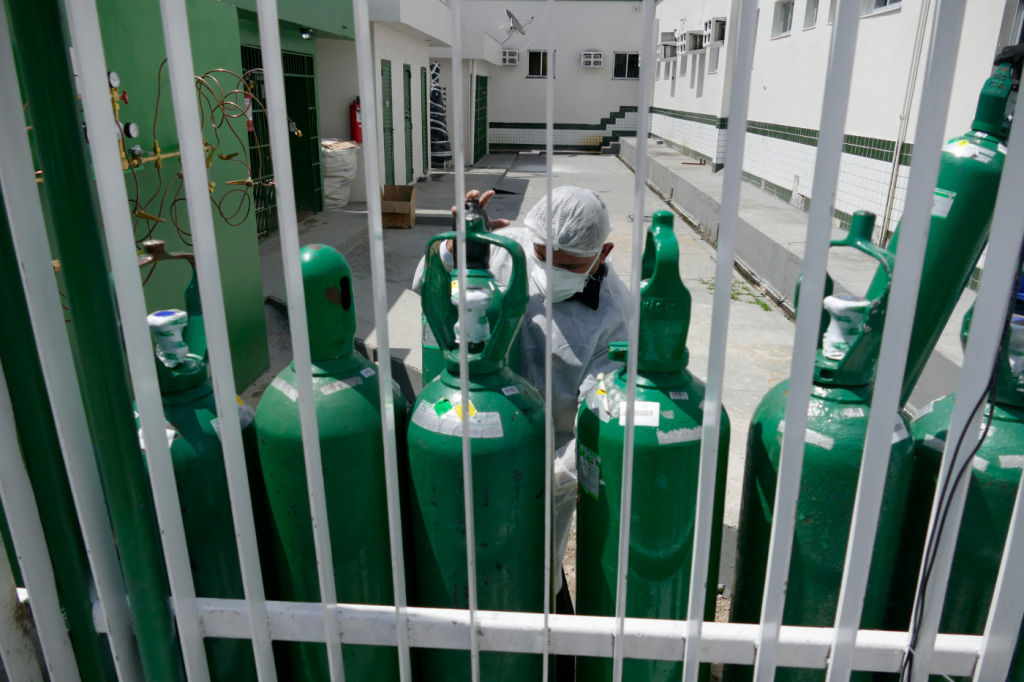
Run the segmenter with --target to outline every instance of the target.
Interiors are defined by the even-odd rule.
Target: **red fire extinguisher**
[[[362,130],[361,109],[359,97],[356,97],[350,106],[350,130],[352,140],[357,143],[362,143]]]

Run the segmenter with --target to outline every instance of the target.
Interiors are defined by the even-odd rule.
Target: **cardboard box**
[[[417,188],[411,185],[384,185],[381,194],[383,227],[391,227],[412,228],[415,224],[415,200]]]

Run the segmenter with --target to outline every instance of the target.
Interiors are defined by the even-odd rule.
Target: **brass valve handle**
[[[190,263],[194,268],[195,264],[194,254],[188,253],[167,253],[165,241],[160,240],[150,240],[143,242],[142,246],[145,255],[138,257],[138,263],[140,268],[154,263],[159,261],[170,260],[184,260]]]

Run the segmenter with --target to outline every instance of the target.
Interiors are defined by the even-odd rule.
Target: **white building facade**
[[[450,10],[442,0],[371,0],[369,4],[371,27],[371,48],[373,56],[378,123],[376,132],[363,128],[363,136],[376,133],[378,143],[378,165],[381,184],[411,184],[430,175],[428,105],[430,80],[429,71],[431,47],[446,46],[450,43]],[[317,43],[317,62],[321,73],[320,96],[322,137],[352,140],[348,107],[359,94],[355,41],[319,39]],[[353,183],[351,201],[365,201],[367,192],[363,172],[358,172]],[[360,169],[366,161],[361,149],[359,155]]]
[[[477,59],[477,75],[487,75],[486,133],[489,152],[505,152],[545,149],[546,80],[549,75],[555,77],[554,120],[554,141],[556,152],[598,152],[609,147],[622,134],[635,134],[639,77],[639,55],[642,38],[641,3],[634,0],[557,0],[550,18],[547,3],[539,0],[478,0],[462,4],[464,52]],[[525,27],[525,34],[509,31],[508,9]],[[554,22],[554,45],[548,45],[549,22]],[[480,123],[478,110],[474,112],[474,124]]]
[[[887,212],[893,230],[902,212],[929,41],[929,30],[936,3],[930,2],[921,53],[921,65],[914,83],[910,83],[916,33],[926,0],[863,0],[835,212],[836,221],[845,225],[856,209],[878,213],[881,222]],[[760,0],[758,14],[743,174],[744,180],[807,211],[813,196],[812,180],[836,0]],[[734,52],[736,0],[663,0],[656,9],[660,43],[685,42],[689,33],[704,33],[720,18],[727,24],[717,37],[725,39],[693,51],[660,47],[650,127],[654,137],[692,156],[705,160],[716,170],[722,168],[728,127],[728,68]],[[973,0],[967,3],[946,131],[949,138],[969,130],[983,81],[991,73],[993,58],[1002,47],[1022,41],[1024,0]],[[901,116],[909,97],[910,107],[906,136],[900,145]]]

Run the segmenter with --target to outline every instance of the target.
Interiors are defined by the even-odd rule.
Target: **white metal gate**
[[[251,639],[261,682],[276,680],[271,640],[326,642],[332,680],[342,680],[341,649],[350,643],[398,646],[402,680],[410,680],[409,647],[470,649],[474,681],[479,679],[479,650],[613,657],[616,682],[622,679],[622,658],[684,660],[684,680],[695,682],[701,661],[754,665],[758,681],[771,680],[777,666],[826,669],[830,682],[847,680],[852,670],[899,672],[910,645],[910,632],[858,631],[890,449],[891,415],[896,412],[918,289],[966,0],[939,0],[924,83],[912,170],[837,615],[832,629],[782,626],[826,265],[861,3],[839,0],[823,107],[803,275],[803,305],[799,310],[761,624],[703,623],[715,470],[757,2],[740,0],[735,58],[731,60],[730,120],[720,224],[688,621],[625,619],[637,354],[629,353],[627,429],[616,617],[610,618],[477,610],[469,431],[463,434],[470,609],[463,611],[407,607],[405,596],[380,198],[368,192],[374,304],[380,355],[379,367],[396,606],[337,605],[311,378],[311,362],[302,285],[276,1],[257,1],[292,337],[322,604],[265,601],[237,411],[217,253],[209,202],[188,202],[244,588],[244,601],[196,598],[175,486],[134,244],[120,236],[130,233],[130,217],[110,112],[105,63],[95,0],[65,1],[80,72],[80,85],[132,383],[148,448],[149,471],[186,670],[191,682],[209,680],[204,637]],[[96,622],[109,635],[121,681],[143,679],[117,559],[105,520],[106,509],[57,295],[26,131],[6,16],[0,11],[0,175],[43,368],[97,588]],[[966,479],[954,491],[931,573],[914,651],[913,681],[923,682],[930,672],[999,681],[1007,675],[1024,610],[1024,593],[1016,583],[1024,572],[1024,506],[1019,492],[985,633],[981,636],[937,634],[967,487]],[[999,342],[1024,230],[1024,141],[1020,132],[1010,145],[973,322],[946,447],[939,487],[966,459],[952,460],[961,433],[977,433],[981,415],[973,406],[985,393]],[[7,390],[0,390],[0,489],[25,574],[47,666],[54,681],[80,679],[59,606],[34,498],[20,457]],[[185,0],[160,0],[186,194],[203,197],[207,192]],[[11,679],[40,679],[39,664],[13,623],[12,578],[0,560],[0,642]],[[637,345],[648,116],[638,118],[631,291],[635,298],[628,343]],[[367,0],[353,0],[362,112],[367,131],[378,128]],[[454,130],[464,130],[460,0],[450,0],[452,27],[452,112]],[[652,83],[655,0],[643,0],[643,38],[639,106],[644,112]],[[453,137],[460,258],[465,247],[461,197],[465,196],[463,137]],[[554,78],[547,80],[548,201],[552,187]],[[381,184],[376,163],[365,167],[367,187]],[[366,159],[377,159],[377,137],[366,135]],[[549,591],[552,568],[549,543],[544,567]],[[545,40],[553,46],[553,22],[547,22]]]

